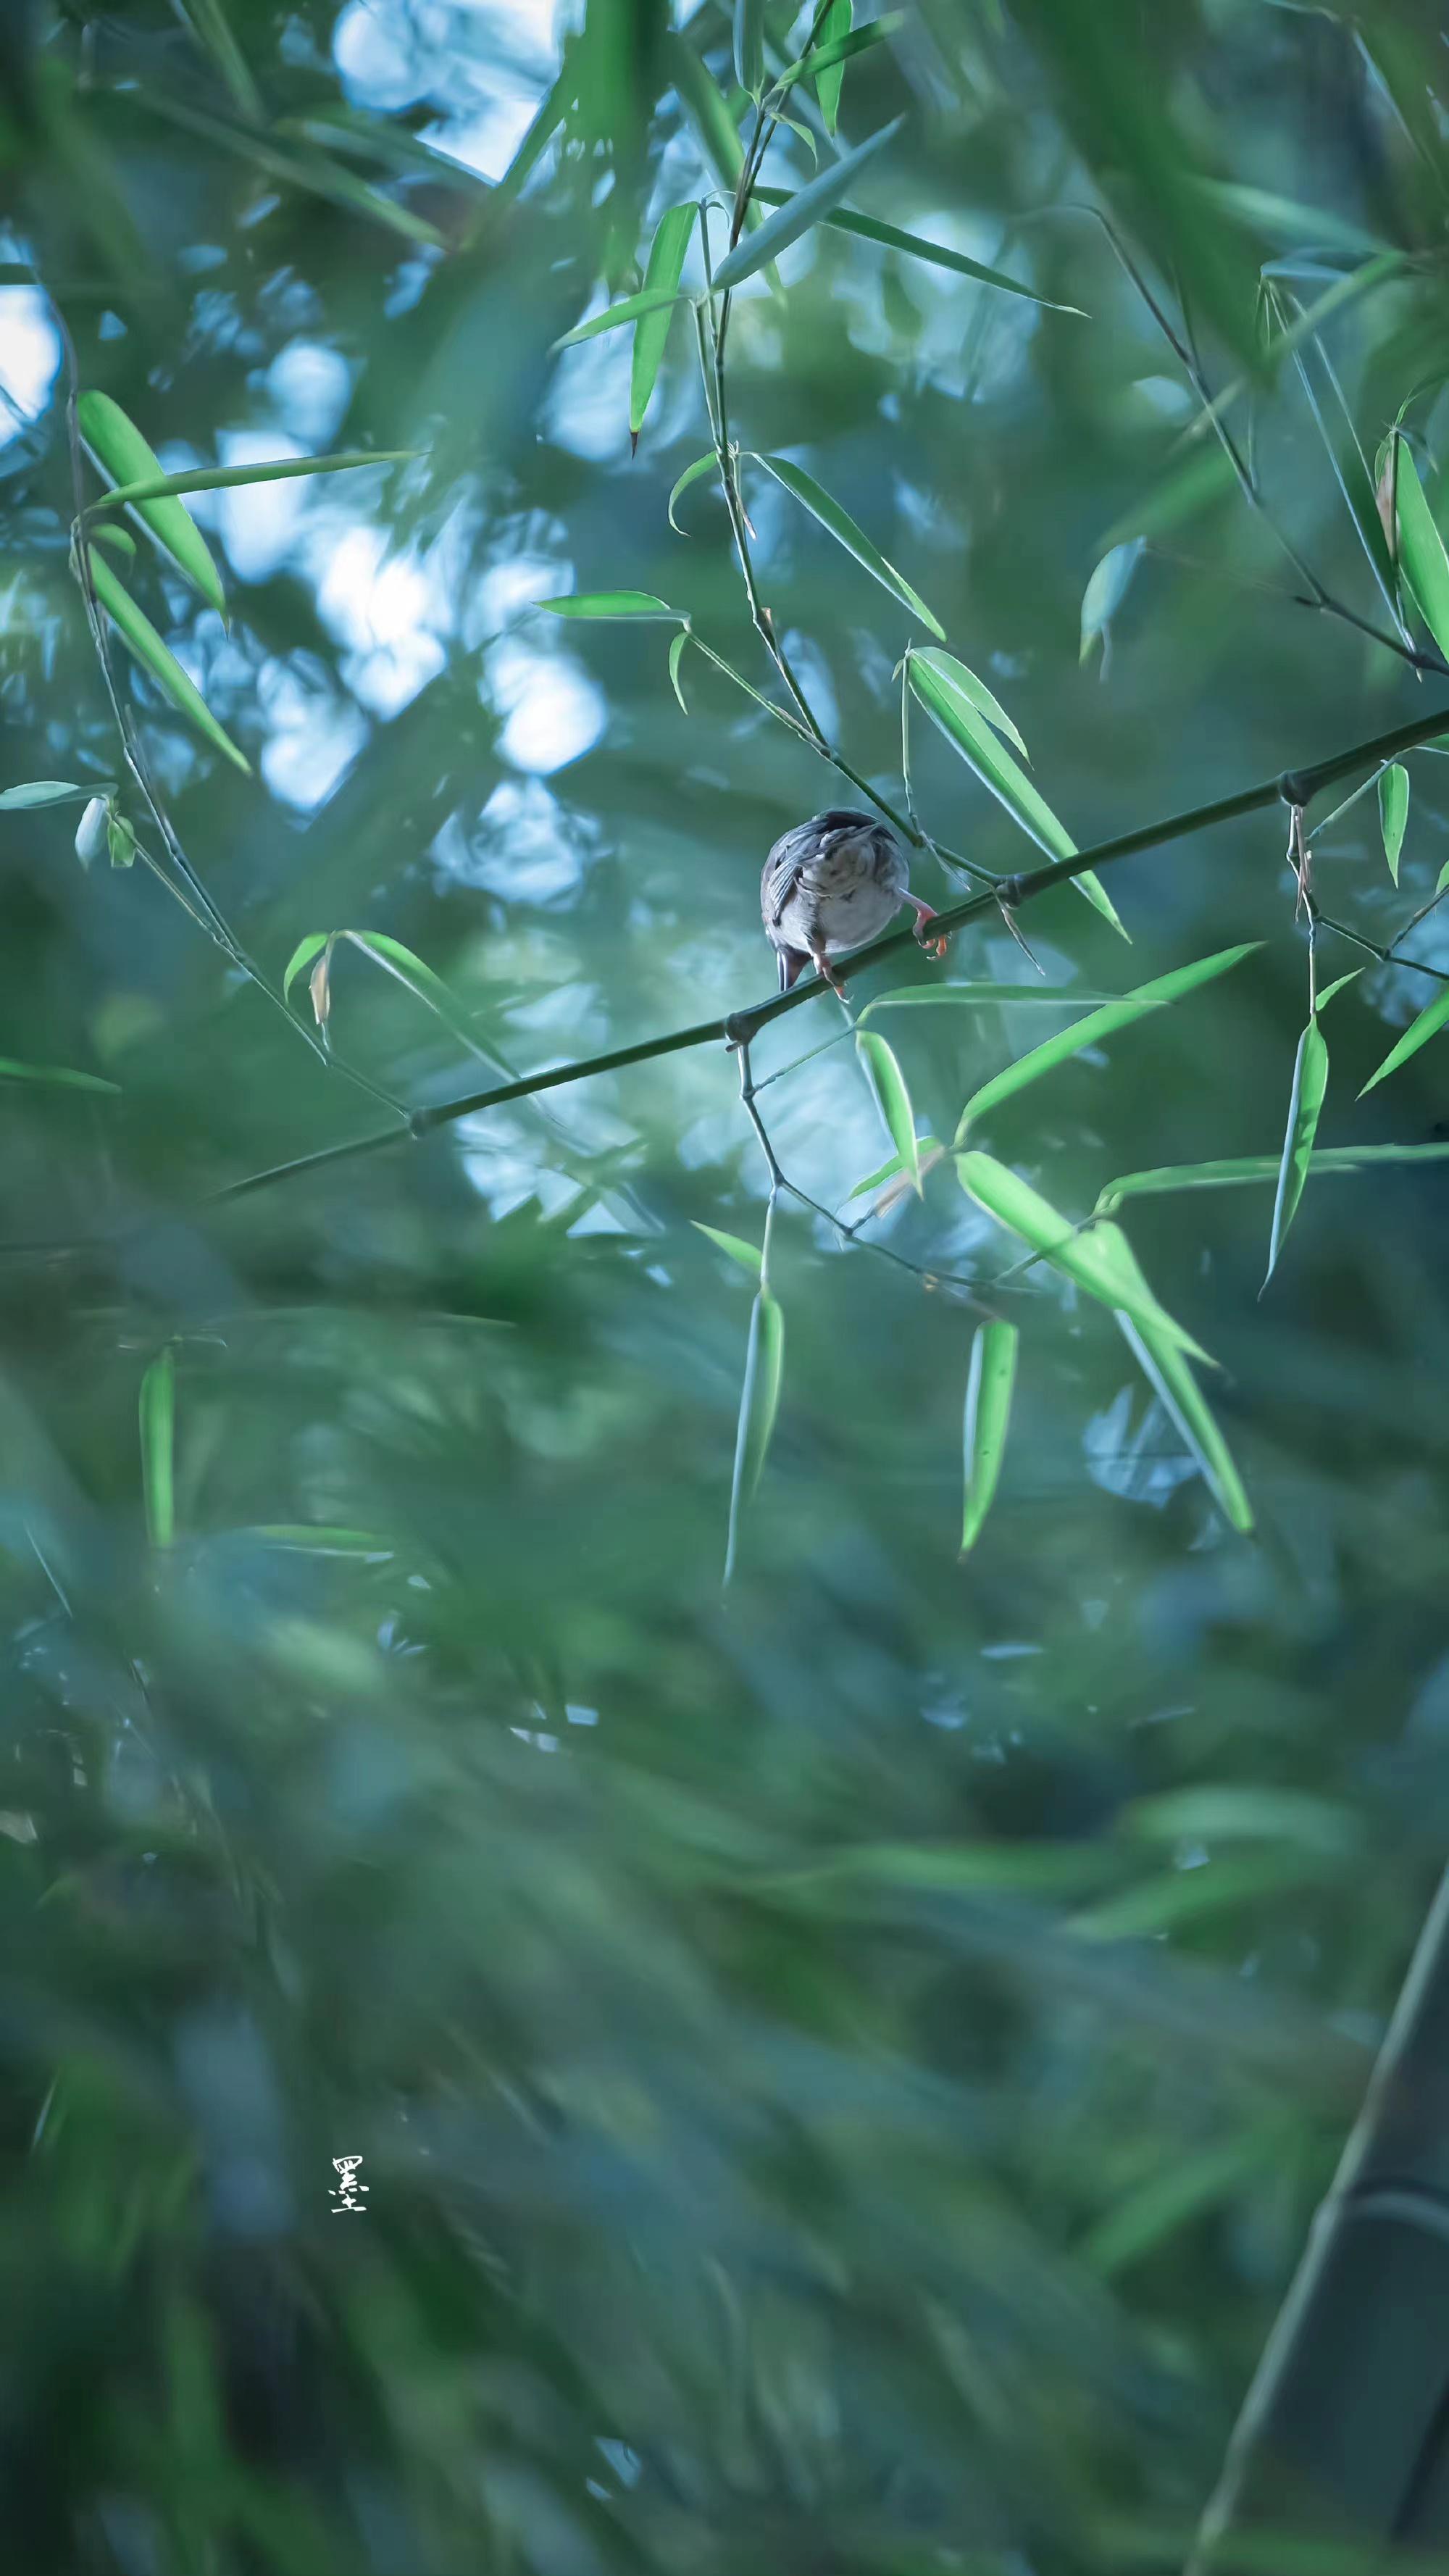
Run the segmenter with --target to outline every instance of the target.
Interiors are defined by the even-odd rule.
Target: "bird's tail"
[[[777,950],[779,990],[786,993],[792,988],[808,962],[805,952],[789,947],[782,947]]]

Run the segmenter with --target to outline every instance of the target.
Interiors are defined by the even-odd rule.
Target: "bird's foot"
[[[816,971],[831,988],[838,998],[843,1002],[846,998],[844,985],[833,969],[828,959],[822,955],[812,957],[811,962]]]
[[[935,959],[944,959],[948,948],[948,935],[944,933],[928,934],[925,926],[938,918],[933,907],[914,897],[907,897],[916,912],[915,937],[925,953]]]

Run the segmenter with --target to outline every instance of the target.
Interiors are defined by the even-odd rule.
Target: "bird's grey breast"
[[[902,901],[908,879],[904,857],[891,832],[869,815],[833,810],[781,837],[766,860],[762,883],[762,906],[767,928],[778,944],[799,948],[809,954],[834,954],[862,945],[885,927]]]

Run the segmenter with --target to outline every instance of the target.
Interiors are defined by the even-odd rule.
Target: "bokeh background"
[[[82,869],[74,806],[0,811],[0,1053],[120,1086],[0,1085],[0,2436],[17,2569],[110,2576],[1040,2575],[1178,2562],[1360,2097],[1442,1855],[1448,1802],[1445,1187],[1432,1164],[1310,1183],[1288,1247],[1261,1298],[1272,1190],[1142,1201],[1131,1238],[1153,1284],[1223,1365],[1212,1397],[1259,1516],[1230,1530],[1106,1314],[1040,1268],[1003,1292],[1023,1330],[1011,1447],[991,1520],[960,1562],[962,1402],[974,1315],[865,1245],[985,1283],[1019,1253],[941,1168],[848,1246],[782,1204],[771,1267],[787,1325],[784,1389],[769,1465],[721,1588],[751,1282],[697,1224],[759,1242],[766,1174],[719,1047],[679,1054],[223,1196],[237,1181],[376,1129],[388,1116],[296,1032],[143,867]],[[696,654],[670,691],[666,627],[563,624],[535,604],[570,591],[629,587],[669,601],[762,689],[724,509],[706,480],[665,514],[674,480],[709,442],[686,318],[632,457],[628,332],[552,344],[638,282],[658,211],[721,185],[681,99],[681,47],[740,119],[727,12],[643,0],[78,0],[11,13],[0,145],[4,784],[123,775],[69,550],[66,339],[171,469],[376,446],[413,461],[337,476],[198,494],[229,627],[141,536],[128,581],[253,766],[231,770],[118,650],[119,680],[189,864],[277,983],[304,935],[347,927],[402,940],[453,997],[452,1023],[348,947],[333,978],[335,1047],[414,1109],[761,998],[771,988],[757,871],[772,840],[842,784]],[[1433,11],[928,0],[846,72],[838,146],[794,94],[826,158],[903,114],[897,140],[861,176],[868,212],[1001,269],[1062,310],[816,230],[738,297],[730,333],[734,433],[811,470],[926,597],[1084,845],[1364,740],[1433,706],[1429,679],[1300,593],[1284,534],[1338,600],[1383,621],[1329,449],[1349,417],[1368,459],[1405,404],[1431,502],[1448,440],[1445,77]],[[1082,1216],[1120,1172],[1277,1151],[1305,1012],[1308,950],[1272,811],[1122,862],[1109,879],[1129,949],[1069,889],[1021,917],[1045,979],[1115,991],[1238,939],[1261,950],[1232,976],[1060,1070],[993,1117],[983,1142]],[[806,686],[853,765],[898,801],[904,612],[747,461],[762,586]],[[1323,974],[1364,968],[1325,1022],[1333,1057],[1320,1142],[1443,1139],[1444,1054],[1430,1046],[1360,1105],[1358,1089],[1437,986],[1325,934]],[[1319,899],[1388,948],[1448,859],[1442,759],[1412,759],[1400,885],[1370,794],[1314,850]],[[761,1096],[791,1177],[833,1209],[889,1149],[850,1048],[831,1048]],[[924,1129],[947,1137],[969,1089],[1060,1022],[1048,1010],[903,1011],[891,1026]],[[1183,508],[1183,436],[1201,400],[1092,210],[1110,215],[1213,390],[1246,379],[1235,413],[1270,511],[1254,513],[1223,477]],[[1038,854],[919,718],[914,791],[944,841],[999,870]],[[1303,304],[1377,253],[1403,254],[1310,342],[1325,436],[1292,361],[1262,363],[1264,272]],[[169,1350],[175,1385],[175,1539],[148,1537],[138,1398]],[[1108,542],[1145,537],[1103,641],[1081,658],[1081,605]],[[827,996],[771,1026],[758,1076],[836,1036]],[[957,941],[946,973],[1031,977],[1003,925]],[[333,2157],[362,2155],[367,2216],[339,2229]],[[776,186],[810,175],[806,142],[782,127],[765,167]],[[772,61],[792,60],[809,24],[772,5]],[[897,956],[856,995],[943,971]],[[517,161],[564,71],[566,114]],[[1443,916],[1407,954],[1449,969]],[[928,857],[915,884],[940,904],[960,890]]]

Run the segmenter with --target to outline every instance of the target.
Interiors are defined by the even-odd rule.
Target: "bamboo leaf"
[[[249,776],[250,764],[208,708],[202,696],[138,605],[130,597],[108,564],[93,547],[89,549],[89,564],[95,596],[137,659],[142,662],[177,707],[232,764]]]
[[[1357,1095],[1362,1098],[1415,1054],[1449,1022],[1449,986],[1445,986],[1405,1030],[1382,1063]]]
[[[1048,856],[1058,860],[1076,856],[1076,845],[1008,751],[995,738],[987,723],[959,686],[937,666],[936,658],[923,651],[909,655],[908,678],[913,692],[942,733],[1018,823]],[[1112,903],[1091,872],[1070,880],[1123,937],[1127,935]]]
[[[406,205],[387,197],[320,152],[280,151],[269,138],[249,128],[233,127],[223,120],[162,95],[150,83],[137,83],[129,95],[146,111],[251,164],[272,179],[303,190],[378,223],[416,245],[442,250],[446,245],[442,232]]]
[[[1145,539],[1160,536],[1238,487],[1229,455],[1216,443],[1208,450],[1191,449],[1158,483],[1123,512],[1098,541],[1105,554],[1133,538]]]
[[[1079,662],[1084,665],[1097,642],[1105,643],[1111,622],[1126,595],[1146,540],[1139,536],[1109,549],[1096,564],[1084,592],[1080,614]]]
[[[632,362],[629,424],[632,440],[637,440],[661,366],[673,313],[673,301],[655,307],[640,316],[635,331]],[[669,208],[662,216],[651,243],[644,289],[677,299],[684,260],[697,214],[697,207],[692,203]]]
[[[856,1198],[900,1175],[906,1167],[901,1154],[897,1151],[884,1164],[853,1186],[848,1194],[848,1198]],[[927,1164],[937,1162],[947,1150],[932,1136],[928,1134],[916,1139],[917,1167],[923,1177]]]
[[[1394,443],[1397,456],[1396,496],[1400,562],[1418,607],[1441,653],[1449,657],[1449,557],[1428,505],[1408,442],[1396,436]]]
[[[137,553],[136,543],[128,530],[102,519],[95,519],[92,514],[101,504],[91,504],[83,515],[89,524],[94,541],[105,545],[128,561],[134,560]]]
[[[1330,1000],[1360,976],[1365,971],[1362,967],[1349,970],[1337,978],[1318,994],[1314,1006],[1315,1012],[1321,1015]]]
[[[918,1196],[921,1190],[920,1162],[913,1110],[906,1082],[896,1056],[885,1039],[874,1032],[861,1029],[856,1036],[857,1053],[867,1073],[902,1170],[908,1173]]]
[[[587,594],[575,594],[537,602],[539,608],[562,618],[598,621],[636,619],[684,624],[684,614],[671,608],[654,594],[623,590]]]
[[[936,1007],[944,1004],[979,1008],[1023,1005],[1067,1010],[1116,1003],[1124,997],[1093,989],[982,982],[913,985],[873,997],[858,1016],[862,1026],[876,1010],[901,1007]]]
[[[682,689],[680,670],[684,653],[691,638],[689,629],[685,626],[672,638],[669,650],[669,674],[672,687],[681,711],[687,718],[689,713]]]
[[[253,1525],[226,1533],[229,1539],[252,1542],[285,1551],[326,1557],[384,1559],[396,1553],[391,1543],[375,1534],[347,1527],[316,1524],[282,1524],[278,1525]]]
[[[603,312],[579,324],[551,344],[555,351],[587,341],[604,333],[661,313],[666,308],[671,308],[682,298],[678,287],[653,286],[640,291],[609,307]]]
[[[734,0],[733,21],[733,57],[736,76],[741,86],[752,99],[758,99],[764,82],[763,18],[765,0]]]
[[[289,1000],[292,985],[298,974],[308,968],[326,946],[330,933],[307,934],[295,948],[284,972],[283,993],[284,999]]]
[[[169,1549],[175,1536],[174,1473],[175,1359],[169,1346],[147,1367],[139,1393],[139,1426],[144,1503],[149,1541],[155,1549]]]
[[[1285,249],[1300,246],[1335,248],[1356,257],[1383,253],[1392,246],[1333,212],[1307,206],[1274,192],[1189,172],[1185,184],[1229,220]]]
[[[1000,291],[1022,298],[1047,310],[1089,319],[1081,308],[1058,303],[1003,272],[979,262],[958,251],[851,209],[840,209],[823,217],[828,228],[845,232]],[[795,193],[760,184],[753,194],[764,203],[782,209],[793,204]]]
[[[912,648],[912,656],[921,660],[950,688],[955,690],[997,731],[1008,738],[1025,759],[1029,758],[1024,740],[1015,724],[983,681],[954,655],[935,647]]]
[[[1228,1447],[1198,1386],[1183,1349],[1137,1315],[1117,1309],[1118,1326],[1158,1398],[1178,1430],[1230,1526],[1243,1535],[1250,1534],[1255,1524],[1251,1504]]]
[[[667,506],[667,513],[670,525],[681,535],[688,535],[687,531],[681,528],[674,516],[674,506],[685,491],[704,476],[716,468],[718,461],[714,452],[710,451],[693,462],[680,476],[671,490]]]
[[[758,1279],[762,1271],[762,1255],[758,1249],[745,1240],[691,1219],[693,1227]]]
[[[955,1165],[964,1191],[997,1220],[1109,1309],[1127,1311],[1138,1324],[1162,1333],[1171,1344],[1212,1365],[1210,1358],[1152,1297],[1117,1227],[1096,1222],[1090,1229],[1075,1226],[1018,1175],[983,1151],[958,1152]]]
[[[783,1376],[784,1346],[784,1312],[771,1292],[761,1289],[753,1303],[739,1416],[724,1579],[727,1585],[734,1573],[744,1513],[755,1495],[769,1450],[778,1413]]]
[[[1081,2259],[1102,2278],[1113,2278],[1185,2228],[1235,2198],[1282,2162],[1283,2138],[1279,2129],[1260,2125],[1185,2158],[1174,2156],[1163,2163],[1147,2182],[1123,2197],[1093,2228],[1081,2249]]]
[[[432,1009],[473,1054],[487,1055],[477,1044],[460,1005],[448,986],[422,958],[395,938],[379,933],[348,929],[336,934],[370,957]]]
[[[998,1483],[1005,1451],[1020,1339],[1017,1327],[997,1318],[979,1324],[973,1339],[964,1413],[964,1455],[965,1477],[961,1556],[973,1547],[983,1525]]]
[[[145,438],[109,395],[89,389],[81,394],[75,407],[81,435],[97,464],[116,487],[164,483],[168,481],[158,459]],[[136,502],[137,512],[154,537],[200,594],[225,618],[226,602],[220,576],[202,534],[179,498],[158,493]],[[114,494],[107,496],[107,506],[117,506]]]
[[[1093,1046],[1144,1013],[1169,1005],[1227,972],[1263,943],[1242,943],[1154,979],[1092,1012],[1088,1018],[1058,1033],[1000,1071],[970,1096],[962,1111],[953,1143],[959,1147],[972,1120],[1087,1048]]]
[[[700,57],[677,33],[666,39],[677,94],[724,189],[733,195],[744,161],[744,147],[734,117]]]
[[[1208,1160],[1196,1165],[1154,1168],[1123,1176],[1109,1183],[1099,1195],[1095,1213],[1106,1216],[1116,1210],[1125,1198],[1227,1188],[1277,1182],[1282,1168],[1282,1154]],[[1449,1159],[1448,1142],[1418,1145],[1383,1144],[1313,1150],[1308,1164],[1312,1177],[1346,1176],[1376,1167]]]
[[[1270,1234],[1268,1265],[1264,1286],[1271,1277],[1303,1191],[1329,1073],[1328,1051],[1315,1012],[1299,1040],[1290,1095],[1288,1118]]]
[[[0,1057],[0,1080],[69,1088],[120,1096],[121,1085],[86,1072],[58,1066],[31,1063]]]
[[[94,791],[87,786],[57,781],[35,781],[13,787],[0,793],[0,810],[30,810],[68,801],[93,798]]]
[[[900,116],[840,160],[833,163],[764,220],[748,241],[741,240],[714,271],[714,287],[721,292],[733,291],[842,203],[862,168],[893,140],[906,120]]]
[[[105,796],[95,796],[87,803],[76,832],[74,846],[76,855],[83,868],[88,869],[109,847],[111,811],[111,799]]]
[[[259,125],[264,122],[265,109],[252,74],[219,0],[178,0],[179,13],[189,22],[198,41],[211,56],[231,92],[232,98],[241,116]]]
[[[1378,782],[1378,798],[1381,828],[1386,858],[1393,883],[1398,886],[1399,864],[1410,802],[1410,784],[1408,772],[1401,763],[1393,762],[1381,775]]]
[[[792,67],[786,78],[791,79],[805,72],[813,73],[818,104],[829,135],[833,138],[837,130],[845,57],[841,49],[851,29],[852,0],[832,0],[820,25],[818,46],[802,65]]]
[[[944,638],[944,629],[906,579],[888,562],[845,511],[807,471],[785,459],[761,453],[754,459],[779,483],[834,537],[839,544],[913,615],[919,617],[934,635]]]
[[[226,489],[326,473],[337,473],[412,461],[421,451],[412,449],[393,451],[349,451],[318,457],[288,457],[257,461],[232,467],[205,466],[167,475],[157,467],[155,474],[104,492],[89,507],[88,516],[95,511],[142,504],[158,498],[194,492]],[[92,532],[101,537],[108,532],[98,529]]]

